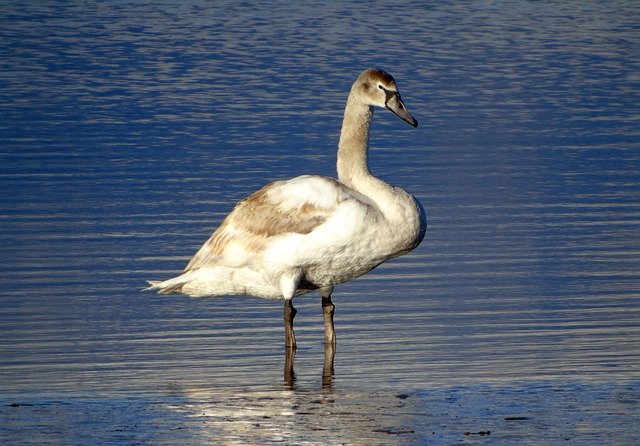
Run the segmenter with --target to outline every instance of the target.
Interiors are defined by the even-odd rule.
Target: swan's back
[[[307,175],[287,180],[270,183],[245,199],[239,202],[209,239],[194,256],[186,267],[185,271],[218,265],[245,266],[256,262],[271,241],[287,236],[305,235],[310,233],[327,221],[341,203],[348,199],[357,200],[363,197],[331,178]]]

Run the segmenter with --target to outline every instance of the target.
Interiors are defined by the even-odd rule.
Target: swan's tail
[[[165,281],[146,281],[150,285],[142,289],[142,291],[146,291],[157,290],[159,294],[165,294],[180,293],[183,284],[178,284],[169,286],[165,285]]]
[[[209,297],[235,295],[250,295],[268,298],[278,298],[281,294],[279,288],[273,286],[265,280],[263,273],[254,271],[248,268],[234,268],[223,266],[218,266],[210,268],[202,268],[188,271],[176,277],[163,281],[149,281],[149,286],[143,290],[154,290],[161,294],[179,293],[193,297]]]
[[[191,272],[188,272],[174,278],[163,281],[146,281],[150,285],[142,290],[143,291],[155,290],[160,294],[164,294],[181,293],[183,286],[191,280],[192,280],[192,276]]]

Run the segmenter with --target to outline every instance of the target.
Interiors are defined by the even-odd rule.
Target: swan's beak
[[[403,120],[408,123],[414,127],[418,127],[418,121],[413,117],[404,104],[399,93],[387,90],[385,90],[387,96],[385,104],[386,108],[395,114]]]

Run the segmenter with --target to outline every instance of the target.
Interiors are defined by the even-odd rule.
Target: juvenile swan
[[[368,169],[368,149],[370,125],[375,106],[386,108],[416,128],[418,123],[405,106],[392,76],[380,69],[369,69],[362,72],[353,85],[347,100],[337,154],[338,180],[321,176],[306,175],[287,180],[272,182],[240,202],[190,261],[181,275],[165,281],[150,282],[150,288],[163,293],[181,293],[195,297],[230,295],[250,295],[272,299],[284,299],[285,345],[290,348],[297,347],[292,324],[296,311],[292,304],[293,297],[316,290],[321,293],[325,332],[325,344],[336,345],[333,320],[334,306],[331,300],[334,285],[359,277],[389,259],[407,253],[419,245],[425,235],[426,223],[424,209],[412,195],[373,176]]]

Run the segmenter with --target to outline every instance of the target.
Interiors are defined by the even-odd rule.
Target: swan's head
[[[415,127],[418,127],[418,122],[410,113],[402,100],[395,81],[393,77],[388,73],[379,69],[367,69],[359,76],[354,85],[358,98],[364,103],[371,106],[377,106],[386,108],[408,123]]]

